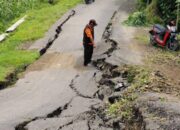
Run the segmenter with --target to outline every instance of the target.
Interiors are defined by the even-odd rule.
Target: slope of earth
[[[31,129],[35,130],[46,129],[83,129],[112,129],[112,127],[103,125],[104,121],[99,116],[96,108],[100,108],[102,101],[96,97],[96,93],[98,90],[98,81],[102,78],[102,73],[94,67],[90,67],[84,68],[82,65],[83,54],[82,41],[82,35],[83,29],[90,19],[92,18],[96,19],[99,24],[96,30],[96,41],[98,46],[101,39],[101,37],[112,16],[121,4],[127,1],[110,0],[96,0],[96,2],[90,5],[80,5],[75,8],[76,14],[72,17],[63,25],[61,34],[59,36],[54,42],[47,52],[35,63],[29,67],[22,78],[18,80],[14,87],[3,90],[0,93],[0,129],[5,130],[20,130]],[[48,43],[43,41],[36,42],[30,49],[42,49],[43,44]],[[55,25],[60,25],[63,20],[59,20]],[[51,31],[49,35],[53,35]]]
[[[144,57],[141,57],[144,64],[134,65],[132,67],[132,64],[124,66],[119,66],[119,65],[118,62],[108,62],[111,66],[115,67],[118,65],[118,67],[110,72],[113,74],[123,75],[123,77],[128,79],[130,85],[124,89],[122,87],[120,92],[115,94],[111,98],[111,105],[107,106],[107,110],[110,115],[109,119],[110,118],[116,119],[116,125],[119,129],[146,130],[176,130],[180,129],[180,120],[179,101],[180,75],[179,56],[179,52],[172,52],[159,47],[155,47],[147,44],[148,42],[148,28],[136,28],[133,37],[133,44],[130,46]],[[135,55],[134,62],[139,60],[137,60],[138,55]],[[115,80],[110,79],[107,83],[111,83]],[[117,84],[110,84],[113,86],[117,86]],[[108,59],[103,60],[107,63]],[[128,50],[129,53],[133,52]],[[121,57],[120,55],[116,57]],[[118,84],[121,86],[123,84]]]

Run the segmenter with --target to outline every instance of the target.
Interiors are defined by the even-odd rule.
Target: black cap
[[[92,25],[97,26],[98,25],[96,21],[97,20],[91,19],[89,22],[89,24],[94,24]]]

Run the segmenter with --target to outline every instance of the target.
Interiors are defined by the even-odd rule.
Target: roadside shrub
[[[176,19],[177,6],[176,5],[176,0],[159,0],[157,1],[157,5],[159,16],[164,20],[162,21],[167,22],[172,19]]]
[[[147,19],[150,23],[154,23],[159,22],[157,23],[162,23],[166,24],[168,22],[173,19],[176,19],[177,15],[177,5],[176,0],[137,0],[137,9],[142,12],[142,11],[146,13],[146,17]]]
[[[134,12],[133,14],[129,16],[127,20],[126,19],[125,23],[131,26],[145,26],[147,23],[146,16],[144,12],[141,12],[137,11],[139,12]]]
[[[146,6],[152,2],[152,0],[137,0],[137,6],[138,10],[142,10],[146,8]]]
[[[148,22],[151,23],[161,23],[162,25],[163,21],[161,17],[159,17],[159,13],[157,5],[158,0],[154,0],[146,7],[145,11],[147,18]]]

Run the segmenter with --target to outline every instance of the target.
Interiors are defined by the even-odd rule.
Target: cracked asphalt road
[[[66,22],[62,28],[62,32],[45,54],[36,62],[29,67],[25,73],[23,78],[19,79],[13,87],[0,91],[0,130],[76,130],[110,130],[113,128],[109,128],[102,125],[103,121],[91,107],[96,107],[101,106],[102,101],[99,99],[94,97],[94,95],[98,90],[97,83],[101,78],[101,72],[93,67],[83,67],[83,52],[82,43],[83,29],[90,19],[96,19],[99,24],[95,30],[96,40],[97,45],[100,46],[103,34],[114,13],[127,0],[96,0],[96,2],[90,5],[80,5],[75,8],[76,14]],[[39,49],[43,46],[43,40],[35,43],[30,49]],[[55,31],[54,25],[47,34],[52,35],[52,30]],[[56,25],[60,24],[61,20],[59,20]]]

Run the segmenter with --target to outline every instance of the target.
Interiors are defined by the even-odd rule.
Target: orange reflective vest
[[[91,44],[91,39],[95,40],[94,39],[94,28],[92,28],[88,25],[87,24],[84,30],[84,32],[83,36],[84,34],[83,39],[83,44],[87,45],[87,44],[91,45],[92,43]]]

